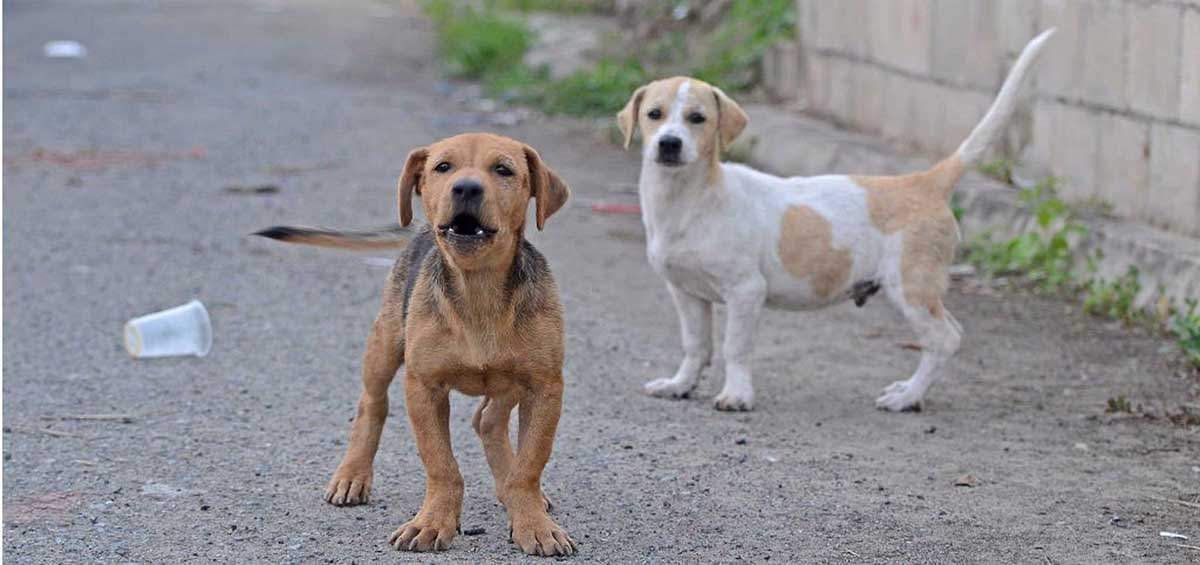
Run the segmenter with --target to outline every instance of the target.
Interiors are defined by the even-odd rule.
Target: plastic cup
[[[212,340],[212,330],[209,316],[203,304],[196,299],[186,304],[132,319],[125,325],[124,334],[125,345],[128,352],[133,358],[147,358],[192,355],[199,357],[207,355],[211,348]]]

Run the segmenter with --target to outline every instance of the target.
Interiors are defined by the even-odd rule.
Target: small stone
[[[954,486],[959,487],[966,487],[973,488],[978,486],[982,483],[977,477],[969,473],[961,476],[954,481]]]
[[[1090,447],[1085,443],[1082,442],[1078,442],[1074,444],[1074,449],[1082,451],[1089,451]]]

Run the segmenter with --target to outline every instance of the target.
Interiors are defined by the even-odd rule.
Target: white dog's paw
[[[661,378],[645,383],[644,390],[647,394],[657,397],[677,399],[686,398],[695,387],[695,383],[689,383],[675,379]]]
[[[714,400],[714,405],[717,410],[724,411],[749,411],[753,409],[754,401],[754,395],[752,391],[747,392],[723,390]]]
[[[875,400],[877,408],[894,412],[909,411],[920,411],[921,407],[921,396],[915,393],[911,389],[908,381],[898,381],[885,388],[882,395]]]

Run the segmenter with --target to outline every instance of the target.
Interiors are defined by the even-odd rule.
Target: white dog
[[[656,396],[683,398],[696,386],[700,372],[712,355],[712,303],[725,303],[728,313],[724,339],[725,385],[714,401],[718,410],[750,410],[754,402],[750,363],[755,328],[764,306],[795,310],[820,308],[849,299],[860,305],[879,288],[915,329],[923,349],[920,364],[911,378],[889,385],[875,403],[881,408],[896,411],[917,408],[928,388],[941,377],[945,363],[959,348],[962,329],[941,302],[947,288],[947,271],[960,235],[948,201],[956,183],[969,166],[977,162],[1011,116],[1021,84],[1052,29],[1031,40],[1018,58],[990,110],[953,155],[926,171],[902,176],[825,176],[780,178],[737,164],[719,163],[719,152],[739,135],[748,121],[744,111],[718,88],[692,78],[678,77],[653,82],[638,89],[617,117],[628,147],[639,125],[644,144],[639,193],[650,264],[666,281],[679,315],[685,357],[674,376],[645,383],[645,391]]]

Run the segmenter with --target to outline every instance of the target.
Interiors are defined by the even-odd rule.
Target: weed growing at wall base
[[[1054,179],[1048,178],[1032,188],[1020,191],[1019,200],[1033,218],[1035,224],[1011,239],[997,241],[985,233],[967,247],[967,259],[989,275],[1019,277],[1043,292],[1058,293],[1083,293],[1083,310],[1092,315],[1119,320],[1128,325],[1143,323],[1155,325],[1160,328],[1163,321],[1167,321],[1167,330],[1173,335],[1186,360],[1200,370],[1200,313],[1197,299],[1188,299],[1183,308],[1177,308],[1164,299],[1157,317],[1135,304],[1142,289],[1138,268],[1131,266],[1124,275],[1114,280],[1106,280],[1093,276],[1083,285],[1075,271],[1075,241],[1086,234],[1086,229],[1075,219],[1073,209],[1056,196]],[[998,162],[990,169],[998,174],[1011,170],[1011,163]],[[1122,403],[1110,403],[1109,409],[1121,411]],[[1093,273],[1096,256],[1089,259],[1089,268]]]
[[[1131,265],[1125,274],[1113,281],[1094,278],[1085,286],[1083,307],[1088,314],[1119,320],[1128,325],[1148,318],[1147,313],[1135,305],[1135,300],[1142,288],[1139,278],[1139,270]]]
[[[1187,301],[1184,307],[1175,313],[1170,320],[1168,328],[1177,339],[1177,342],[1187,360],[1195,367],[1200,369],[1200,312],[1197,299],[1193,298]]]
[[[1020,201],[1033,215],[1036,225],[1011,239],[1004,241],[994,241],[988,233],[979,238],[969,246],[968,259],[989,274],[1003,276],[1020,276],[1042,291],[1057,292],[1071,289],[1076,281],[1073,271],[1073,239],[1085,235],[1086,229],[1074,219],[1070,209],[1056,194],[1054,179],[1048,178],[1034,187],[1020,191]]]

